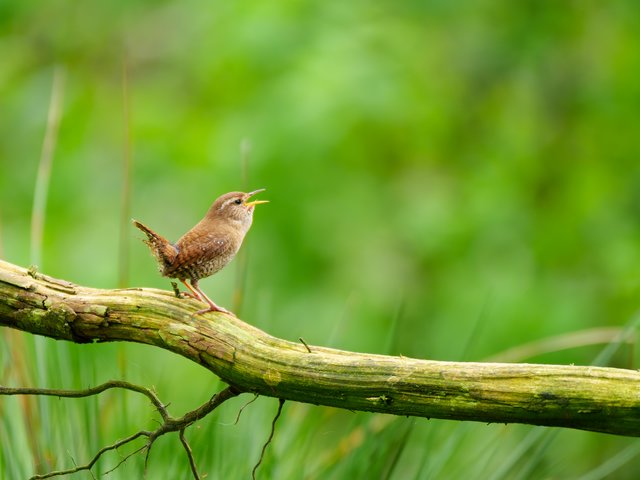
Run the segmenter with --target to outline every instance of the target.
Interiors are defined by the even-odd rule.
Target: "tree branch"
[[[355,410],[448,419],[558,426],[640,437],[640,373],[632,370],[583,366],[454,362],[433,361],[349,352],[291,342],[273,337],[235,318],[220,314],[210,314],[189,318],[201,306],[193,300],[176,298],[172,292],[146,289],[98,290],[79,286],[0,261],[0,325],[54,338],[76,342],[130,341],[153,345],[179,354],[201,365],[240,390],[283,399]],[[202,417],[194,413],[194,421]]]

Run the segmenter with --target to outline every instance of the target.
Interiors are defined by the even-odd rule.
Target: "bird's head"
[[[259,189],[248,193],[240,192],[233,192],[227,193],[219,197],[214,203],[208,212],[208,216],[218,219],[223,219],[239,226],[247,231],[251,225],[254,209],[256,205],[269,202],[266,200],[257,200],[249,201],[250,198],[266,189]]]

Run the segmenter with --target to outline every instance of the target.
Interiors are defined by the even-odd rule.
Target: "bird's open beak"
[[[265,191],[265,189],[260,189],[247,193],[244,201],[244,205],[247,206],[254,206],[260,204],[268,203],[268,201],[266,200],[256,200],[249,202],[247,202],[248,199],[253,196],[261,192]]]

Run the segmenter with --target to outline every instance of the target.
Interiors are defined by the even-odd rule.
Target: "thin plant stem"
[[[248,263],[247,250],[243,248],[236,257],[236,281],[233,296],[233,311],[240,315],[241,313],[247,281]],[[240,149],[240,156],[241,168],[242,186],[244,191],[248,191],[249,160],[251,152],[251,142],[247,137],[241,140]]]
[[[118,277],[118,287],[124,288],[128,285],[129,271],[129,258],[130,256],[129,241],[131,202],[131,165],[132,149],[131,126],[130,93],[129,95],[129,71],[127,58],[125,57],[122,63],[122,88],[123,110],[124,137],[123,160],[122,192],[120,218],[119,260]]]
[[[42,250],[45,221],[46,207],[54,154],[57,141],[62,110],[64,83],[64,69],[60,66],[56,66],[53,72],[52,88],[48,111],[46,127],[36,180],[31,221],[31,232],[30,259],[32,265],[42,265]],[[39,337],[34,339],[36,371],[39,384],[48,385],[48,380],[46,360],[47,356],[47,344],[45,339]],[[33,409],[36,416],[34,424],[40,425],[46,438],[49,438],[49,428],[48,407],[46,402],[36,402],[40,405],[38,409]],[[38,447],[35,445],[34,454],[37,464],[41,464],[44,457]]]
[[[3,258],[4,256],[3,242],[2,227],[2,210],[0,207],[0,258]]]
[[[58,135],[62,106],[64,82],[64,69],[58,65],[54,71],[51,97],[48,112],[46,131],[43,143],[35,187],[33,207],[31,221],[31,243],[30,260],[33,265],[41,265],[42,259],[42,245],[46,206],[54,153]]]

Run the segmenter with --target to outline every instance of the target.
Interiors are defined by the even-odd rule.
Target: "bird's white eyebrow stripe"
[[[219,207],[222,209],[226,207],[228,205],[232,203],[233,203],[241,197],[232,197],[228,199]]]

